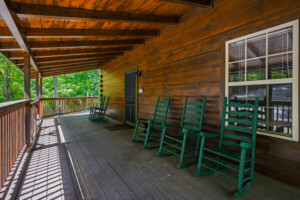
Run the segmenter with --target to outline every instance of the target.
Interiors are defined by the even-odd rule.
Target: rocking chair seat
[[[206,147],[202,149],[204,150],[222,157],[238,162],[240,162],[241,157],[240,152],[239,152],[232,150],[229,149],[225,147],[215,148],[209,148]],[[248,155],[246,155],[245,162],[247,162],[251,160],[250,156]]]

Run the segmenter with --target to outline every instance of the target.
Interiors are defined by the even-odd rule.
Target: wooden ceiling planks
[[[164,1],[180,4],[189,5],[198,6],[196,7],[201,7],[205,8],[210,6],[211,5],[211,1],[213,0],[162,0]]]
[[[47,70],[53,70],[47,75],[57,73],[51,68],[75,66],[80,71],[80,67],[89,64],[104,64],[132,49],[136,46],[142,44],[151,37],[159,36],[159,31],[169,24],[177,24],[181,16],[192,11],[195,7],[188,5],[183,5],[171,3],[160,0],[100,0],[45,0],[41,1],[31,0],[12,0],[11,4],[11,14],[16,16],[19,25],[19,32],[26,44],[38,68],[42,70],[42,74],[46,74]],[[14,62],[18,67],[22,67],[23,57],[22,49],[2,18],[0,18],[0,51],[6,52],[6,56]],[[1,1],[10,4],[10,0],[0,0]],[[71,68],[66,68],[64,72],[71,71]],[[58,72],[62,73],[63,69]]]

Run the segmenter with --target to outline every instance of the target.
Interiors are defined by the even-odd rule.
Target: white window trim
[[[240,37],[232,40],[226,41],[225,48],[225,97],[226,95],[228,98],[229,92],[228,90],[229,86],[253,85],[279,83],[293,83],[293,87],[292,90],[293,94],[292,99],[293,104],[292,107],[293,111],[292,116],[292,137],[283,136],[264,132],[257,132],[257,134],[278,138],[295,141],[299,141],[299,127],[298,120],[299,122],[298,108],[299,104],[298,97],[299,93],[298,90],[299,80],[298,82],[299,52],[299,19],[273,27],[257,32]],[[257,36],[263,34],[281,29],[287,28],[288,27],[293,27],[293,78],[283,79],[262,80],[256,81],[231,82],[228,82],[229,78],[229,72],[228,68],[229,60],[229,44]]]

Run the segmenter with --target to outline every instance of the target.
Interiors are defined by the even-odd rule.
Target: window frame
[[[257,131],[257,134],[278,138],[294,141],[299,141],[299,123],[298,125],[299,119],[298,109],[299,105],[299,90],[298,92],[299,81],[298,79],[299,73],[298,69],[299,65],[299,19],[293,21],[276,26],[236,38],[225,42],[225,96],[229,96],[229,86],[243,86],[258,85],[279,84],[292,83],[292,108],[293,112],[292,113],[292,137],[274,134],[265,132]],[[273,32],[282,29],[287,28],[292,26],[293,30],[293,77],[291,78],[273,79],[269,80],[266,78],[266,80],[250,81],[245,80],[240,82],[229,82],[229,44],[240,41],[245,39],[245,50],[247,46],[246,43],[247,39],[251,39],[254,37],[264,34],[268,34],[269,32]],[[267,71],[266,72],[266,77],[268,76]],[[266,46],[268,43],[266,40]],[[267,62],[266,65],[267,68]]]

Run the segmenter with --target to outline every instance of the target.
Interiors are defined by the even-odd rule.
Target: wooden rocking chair
[[[105,100],[105,96],[102,97],[104,98],[101,98],[99,107],[96,106],[90,107],[90,111],[88,119],[92,120],[94,116],[94,112],[97,111],[99,111],[103,109],[103,107]]]
[[[250,103],[244,103],[242,104],[234,102],[227,104],[227,99],[225,96],[222,118],[220,134],[201,132],[202,137],[199,156],[198,170],[196,174],[198,176],[205,176],[216,172],[238,182],[237,192],[233,195],[238,198],[239,198],[245,195],[252,187],[256,178],[256,174],[254,171],[256,138],[258,110],[258,98],[255,99],[254,105]],[[219,138],[219,144],[217,148],[212,148],[205,145],[205,141],[207,137],[210,138]],[[236,177],[220,171],[220,169],[225,167],[239,174]],[[240,166],[238,167],[231,166],[220,160],[221,158],[234,162]],[[233,131],[235,133],[226,133],[229,131]],[[209,170],[203,171],[203,167]],[[207,162],[203,162],[204,158]]]
[[[110,97],[111,96],[108,96],[106,102],[102,104],[106,104],[103,106],[102,105],[102,109],[96,109],[93,114],[91,121],[95,122],[99,122],[99,123],[108,121],[109,120],[105,118],[106,113]]]
[[[180,126],[166,124],[163,128],[162,135],[159,152],[156,154],[159,156],[165,156],[174,155],[180,158],[180,162],[176,167],[181,168],[187,167],[197,162],[198,158],[200,139],[200,134],[202,127],[204,113],[206,101],[206,97],[203,97],[201,101],[192,101],[186,96],[182,116]],[[173,128],[180,129],[177,136],[166,135],[167,128]],[[163,153],[164,150],[168,153]]]
[[[169,96],[167,101],[160,100],[160,97],[158,97],[153,117],[153,119],[151,120],[140,118],[138,117],[132,141],[135,142],[140,142],[144,143],[143,148],[148,149],[158,148],[160,143],[161,135],[162,127],[163,129],[166,120],[170,101],[170,97]],[[147,127],[142,127],[142,123],[146,124],[147,122]]]

